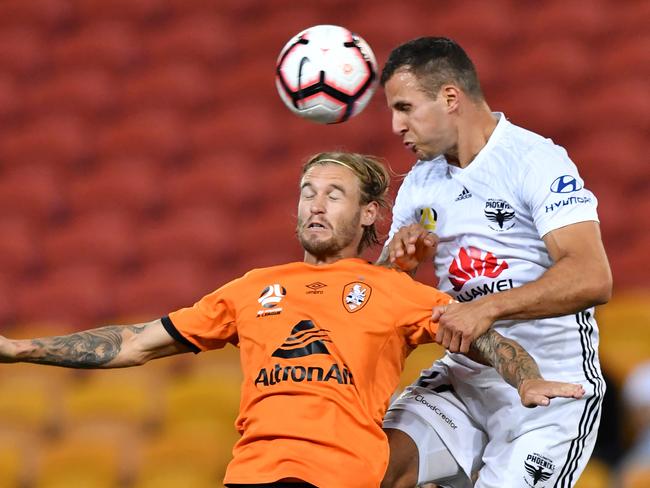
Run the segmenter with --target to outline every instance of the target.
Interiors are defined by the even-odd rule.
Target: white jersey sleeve
[[[584,187],[584,182],[580,177],[576,166],[569,158],[565,150],[559,146],[551,144],[537,145],[527,156],[529,170],[524,174],[521,189],[521,198],[528,205],[540,237],[556,229],[575,223],[587,221],[598,221],[596,197]]]

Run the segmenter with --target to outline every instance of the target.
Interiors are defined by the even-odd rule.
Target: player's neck
[[[485,102],[478,105],[471,105],[466,108],[466,112],[459,118],[458,131],[458,143],[452,150],[448,151],[445,155],[449,164],[464,168],[470,164],[487,143],[497,125],[498,119],[494,116]]]
[[[303,261],[307,264],[316,265],[316,266],[333,264],[343,259],[357,258],[361,257],[355,252],[344,252],[342,251],[333,255],[315,255],[305,251]]]

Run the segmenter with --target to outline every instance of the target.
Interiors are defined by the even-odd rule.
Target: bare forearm
[[[490,329],[484,334],[478,337],[472,344],[469,356],[481,362],[492,366],[504,379],[510,385],[518,390],[524,380],[533,379],[541,379],[542,377],[536,362],[530,355],[518,342],[504,337],[495,331]]]
[[[599,263],[592,263],[592,269],[588,264],[569,259],[565,259],[558,262],[548,270],[537,280],[516,288],[492,295],[480,300],[481,304],[489,310],[488,314],[492,317],[493,321],[511,319],[535,319],[572,314],[577,312],[608,301],[611,290],[611,275],[608,267],[599,266]]]
[[[68,335],[28,340],[19,340],[13,341],[15,348],[15,361],[26,362],[59,366],[63,367],[88,369],[97,368],[113,368],[131,366],[141,363],[140,359],[131,354],[125,353],[125,345],[129,339],[145,330],[146,324],[141,325],[123,326],[108,326],[76,333]]]

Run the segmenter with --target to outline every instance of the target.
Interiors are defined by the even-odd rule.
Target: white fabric
[[[383,424],[384,429],[392,428],[399,429],[408,435],[418,447],[418,486],[427,483],[433,482],[441,488],[471,488],[473,485],[470,479],[457,462],[434,428],[419,415],[413,413],[406,409],[394,409],[386,413]]]

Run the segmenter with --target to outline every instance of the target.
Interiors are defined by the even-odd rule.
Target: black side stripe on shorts
[[[575,315],[579,328],[580,339],[582,347],[583,369],[586,379],[594,387],[594,395],[587,399],[584,410],[579,421],[578,436],[572,440],[566,460],[553,488],[570,488],[577,470],[579,461],[582,455],[587,438],[594,428],[594,424],[599,417],[604,390],[604,383],[595,366],[596,352],[593,345],[592,338],[594,330],[593,324],[589,321],[591,314],[585,311]]]

